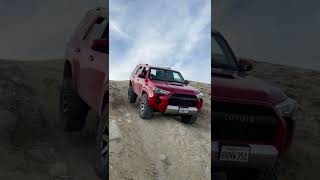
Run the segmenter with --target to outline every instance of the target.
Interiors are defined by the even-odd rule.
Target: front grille
[[[272,139],[276,129],[277,122],[277,118],[272,108],[263,106],[255,105],[247,105],[232,103],[213,101],[213,111],[212,115],[213,123],[213,138],[214,140],[218,139],[240,141],[268,141]]]
[[[194,107],[196,106],[196,102],[197,100],[196,96],[192,95],[182,94],[174,94],[170,97],[169,101],[169,105],[180,106],[190,107]]]

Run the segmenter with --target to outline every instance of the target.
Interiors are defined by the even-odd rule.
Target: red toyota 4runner
[[[236,179],[247,179],[251,178],[256,179],[276,179],[276,175],[274,171],[274,166],[286,151],[292,139],[294,130],[294,121],[292,117],[297,107],[296,101],[290,98],[281,90],[253,77],[249,76],[246,72],[252,69],[252,63],[246,60],[238,60],[224,38],[217,32],[213,32],[212,37],[212,73],[213,97],[212,101],[213,107],[212,119],[213,123],[212,134],[212,149],[213,171],[219,171],[221,170],[229,172],[227,177],[233,177]],[[239,176],[240,172],[244,177]]]
[[[189,85],[189,81],[185,80],[179,72],[169,68],[165,68],[153,67],[147,64],[138,64],[135,68],[131,75],[130,80],[128,91],[128,99],[130,103],[134,103],[136,101],[137,97],[141,97],[140,104],[140,117],[146,119],[150,119],[154,112],[158,112],[170,114],[180,115],[183,122],[191,124],[195,122],[197,118],[197,114],[200,110],[202,106],[204,94],[198,90],[194,88]]]
[[[109,30],[108,25],[107,10],[104,8],[95,8],[97,9],[90,10],[78,26],[68,42],[66,50],[66,56],[64,66],[63,79],[60,94],[60,110],[61,116],[64,122],[64,127],[66,131],[80,131],[84,126],[88,111],[90,109],[94,110],[101,117],[97,127],[97,136],[99,155],[99,173],[104,180],[108,175],[108,110],[108,64],[108,38]]]

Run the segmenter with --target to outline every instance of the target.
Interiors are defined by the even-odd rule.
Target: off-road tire
[[[140,103],[139,109],[140,107],[140,112],[139,114],[141,118],[146,119],[151,119],[153,114],[153,108],[149,106],[148,101],[148,95],[145,93],[144,93],[141,98]]]
[[[135,103],[137,98],[137,96],[134,91],[132,87],[131,82],[128,89],[128,99],[129,103]]]
[[[109,174],[109,149],[109,131],[108,124],[109,126],[108,119],[108,111],[107,113],[108,106],[106,106],[105,110],[102,117],[99,121],[97,127],[97,134],[96,138],[98,154],[97,163],[97,169],[99,177],[103,180],[105,180],[108,178]]]
[[[64,124],[64,130],[69,132],[74,131],[79,131],[83,129],[85,123],[89,108],[87,104],[82,100],[74,89],[73,87],[73,83],[72,78],[68,77],[64,77],[60,91],[60,114]]]
[[[182,115],[181,117],[181,121],[187,124],[194,124],[197,120],[197,114],[193,114],[195,115]]]

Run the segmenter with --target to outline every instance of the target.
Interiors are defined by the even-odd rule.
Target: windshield
[[[215,68],[225,69],[236,70],[238,69],[238,64],[237,66],[236,60],[232,53],[232,51],[229,47],[226,42],[221,36],[217,35],[213,35],[212,41],[213,39],[212,48],[212,67]]]
[[[165,69],[155,68],[151,68],[150,73],[150,77],[148,77],[152,80],[156,80],[165,81],[171,82],[184,83],[184,80],[182,76],[179,72],[171,70]]]

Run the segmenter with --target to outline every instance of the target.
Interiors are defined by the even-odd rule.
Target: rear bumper
[[[249,144],[250,148],[250,153],[248,162],[237,162],[223,161],[219,160],[219,146],[220,146],[219,142],[212,141],[212,153],[213,167],[216,168],[252,168],[257,169],[268,168],[273,167],[276,163],[278,159],[278,150],[272,145],[263,145]]]
[[[195,107],[188,107],[188,113],[180,113],[179,110],[179,106],[168,105],[165,112],[167,114],[172,114],[191,115],[196,114],[198,111],[199,110]]]

